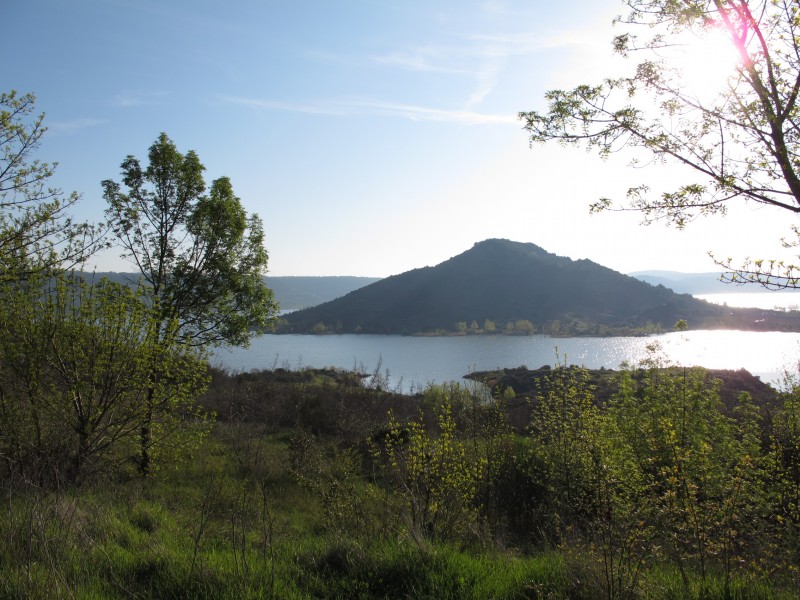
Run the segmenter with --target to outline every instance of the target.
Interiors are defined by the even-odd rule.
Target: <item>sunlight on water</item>
[[[263,335],[254,339],[249,349],[218,350],[211,359],[214,364],[238,371],[279,367],[293,368],[330,366],[372,373],[379,367],[382,374],[388,369],[390,385],[407,392],[419,390],[431,382],[457,381],[471,371],[522,366],[533,368],[567,362],[591,368],[618,368],[623,362],[635,365],[647,356],[647,347],[658,341],[666,358],[676,364],[721,369],[745,369],[771,383],[777,383],[786,369],[795,370],[800,354],[800,333],[723,331],[690,331],[647,337],[574,338],[553,338],[541,335],[522,337],[509,336],[413,337],[374,335]]]
[[[710,331],[690,331],[659,336],[665,351],[672,361],[686,366],[698,365],[710,368],[729,369],[744,368],[754,374],[760,375],[764,380],[777,381],[785,370],[796,370],[800,351],[800,334],[776,332]]]

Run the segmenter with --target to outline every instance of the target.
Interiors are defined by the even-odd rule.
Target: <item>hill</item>
[[[529,321],[538,333],[601,335],[640,333],[671,329],[677,320],[684,319],[694,328],[729,328],[771,330],[798,330],[800,317],[792,314],[755,309],[734,309],[722,307],[674,292],[661,285],[654,286],[584,259],[574,260],[552,254],[533,244],[492,239],[475,244],[471,249],[436,266],[417,269],[381,280],[333,301],[287,315],[286,331],[302,332],[321,331],[403,334],[482,331],[488,319],[499,330],[515,331],[515,323]],[[515,332],[531,332],[524,326]]]

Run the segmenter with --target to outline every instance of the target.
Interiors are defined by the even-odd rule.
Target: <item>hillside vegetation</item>
[[[681,318],[692,328],[733,328],[749,330],[800,330],[800,314],[754,309],[733,309],[719,306],[626,276],[588,260],[574,260],[549,253],[533,244],[493,239],[475,244],[471,249],[436,266],[417,269],[381,280],[330,302],[288,315],[280,331],[293,332],[317,332],[407,334],[432,333],[548,333],[556,335],[603,335],[647,333],[668,330]]]
[[[656,354],[642,368],[600,374],[613,380],[613,391],[598,402],[591,373],[575,367],[551,367],[528,403],[528,420],[512,424],[516,396],[509,386],[490,396],[482,386],[454,384],[432,386],[413,398],[386,391],[380,378],[329,369],[231,374],[215,370],[201,405],[219,415],[212,431],[190,457],[143,479],[109,471],[76,487],[42,486],[21,478],[3,477],[3,509],[0,525],[0,598],[494,598],[509,599],[580,598],[795,598],[800,591],[797,550],[800,437],[797,425],[798,392],[774,395],[772,407],[757,407],[745,393],[730,412],[720,400],[718,382],[702,369],[666,368]]]

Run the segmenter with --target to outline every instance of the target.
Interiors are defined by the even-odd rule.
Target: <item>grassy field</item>
[[[567,597],[570,590],[564,560],[556,552],[524,557],[486,549],[439,545],[421,548],[410,541],[378,535],[377,515],[350,515],[351,521],[368,522],[373,531],[344,531],[350,524],[327,528],[319,498],[290,473],[289,433],[257,437],[242,454],[241,435],[254,436],[256,427],[220,424],[195,457],[177,469],[163,470],[149,480],[98,483],[86,489],[46,493],[33,489],[18,494],[5,505],[1,533],[3,542],[0,596],[7,598],[397,598],[498,598]]]

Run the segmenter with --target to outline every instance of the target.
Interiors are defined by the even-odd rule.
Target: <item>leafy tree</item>
[[[477,512],[474,505],[486,467],[485,457],[471,455],[467,442],[459,439],[448,390],[442,389],[441,403],[435,407],[438,432],[432,433],[426,432],[424,415],[403,425],[390,412],[387,432],[381,445],[372,444],[371,452],[389,489],[373,491],[385,494],[385,500],[399,518],[409,536],[420,546],[426,541],[455,539],[476,526]]]
[[[695,177],[686,179],[671,190],[655,196],[646,184],[629,188],[626,209],[640,211],[648,223],[659,218],[681,227],[698,215],[723,214],[732,202],[748,201],[800,214],[800,148],[798,96],[800,81],[800,6],[791,0],[623,0],[630,12],[616,21],[630,29],[614,37],[614,51],[625,58],[644,55],[631,75],[606,79],[598,84],[547,92],[548,111],[519,113],[534,143],[556,140],[571,145],[584,145],[605,157],[625,147],[634,149],[641,160],[672,161],[689,168]],[[712,95],[703,94],[688,78],[676,57],[693,39],[711,37],[720,31],[725,37],[738,58],[724,85]],[[733,280],[757,282],[768,287],[800,287],[800,269],[778,261],[749,261],[731,275]],[[605,197],[591,207],[600,211],[613,205]],[[800,228],[792,227],[796,240],[787,245],[800,246]],[[718,261],[731,270],[731,259]],[[704,61],[700,52],[689,60]]]
[[[205,385],[205,368],[197,356],[170,345],[153,343],[146,335],[153,316],[140,291],[104,280],[91,285],[77,279],[34,274],[24,282],[4,284],[2,315],[0,322],[0,453],[4,458],[3,466],[10,474],[41,483],[79,480],[93,473],[106,471],[127,460],[135,449],[138,432],[146,416],[143,401],[151,387],[150,370],[154,361],[161,365],[162,375],[154,392],[163,418],[152,424],[157,448],[194,439],[195,426],[204,421],[182,418],[195,412],[192,403]]]
[[[43,163],[33,157],[46,130],[43,113],[33,118],[35,99],[33,94],[18,95],[14,90],[8,93],[0,93],[0,278],[12,280],[55,267],[71,267],[81,262],[100,244],[99,230],[85,223],[75,223],[67,212],[80,199],[76,192],[66,196],[58,189],[46,186],[55,171],[56,164]]]
[[[796,577],[800,546],[800,384],[796,376],[787,374],[784,383],[786,390],[783,394],[783,407],[775,416],[771,433],[767,461],[769,495],[772,505],[772,521],[778,531],[773,540],[781,540],[788,555],[779,563]]]
[[[514,332],[523,333],[531,336],[534,332],[534,325],[529,320],[525,319],[515,320],[513,328]]]
[[[161,328],[176,318],[181,324],[177,333],[181,342],[195,346],[214,344],[246,345],[253,328],[267,326],[277,310],[271,292],[263,283],[262,276],[266,271],[268,256],[263,246],[263,226],[259,216],[246,214],[227,176],[213,181],[208,195],[202,173],[204,168],[194,150],[181,155],[172,141],[163,132],[149,150],[149,165],[144,170],[136,157],[128,156],[122,163],[123,186],[111,180],[102,183],[108,207],[106,214],[117,242],[125,254],[138,268],[144,282],[150,291],[156,312],[162,317]]]
[[[174,342],[185,346],[202,348],[212,344],[246,345],[252,332],[269,324],[277,309],[271,292],[263,283],[268,257],[263,245],[263,224],[257,215],[247,215],[228,178],[222,177],[213,181],[207,195],[203,172],[204,168],[194,150],[183,155],[163,132],[149,150],[149,164],[144,169],[137,158],[129,155],[122,163],[122,184],[109,180],[103,181],[104,197],[108,204],[106,215],[113,233],[125,256],[137,266],[156,316],[149,334],[153,343]],[[146,425],[142,429],[141,470],[146,473],[149,467],[150,432]],[[154,363],[152,372],[153,390],[161,375],[158,365]],[[155,409],[152,392],[147,399],[148,410]]]
[[[614,423],[597,404],[589,372],[583,368],[560,364],[542,380],[542,387],[534,402],[530,430],[533,454],[537,458],[540,481],[545,493],[538,492],[544,518],[540,516],[539,533],[550,537],[549,541],[563,542],[577,550],[576,539],[587,539],[590,554],[599,554],[600,575],[608,598],[631,597],[637,586],[651,527],[643,522],[636,492],[638,488],[624,470],[624,456],[612,446],[619,437],[613,430]]]
[[[91,287],[65,274],[103,244],[103,231],[98,227],[73,221],[67,212],[80,198],[75,192],[67,196],[47,185],[56,167],[33,158],[44,134],[43,115],[34,118],[34,95],[0,94],[0,324],[4,330],[0,346],[0,405],[3,454],[16,472],[48,470],[53,477],[75,479],[116,452],[134,424],[147,432],[146,459],[164,431],[163,424],[189,406],[183,402],[200,388],[195,366],[200,354],[187,352],[181,333],[214,325],[210,319],[202,319],[202,311],[169,311],[152,295],[145,298],[106,282]],[[230,202],[208,201],[192,215],[185,232],[169,229],[189,239],[188,233],[208,229],[234,211]],[[205,235],[196,237],[216,249],[194,255],[217,265],[220,251],[235,253],[233,261],[250,260],[257,264],[259,256]],[[170,292],[186,293],[212,284],[190,276],[194,288],[170,288]],[[237,238],[235,218],[223,223],[232,230],[225,240]],[[222,182],[212,190],[212,198],[226,198]],[[236,287],[236,299],[245,297],[251,282]],[[125,221],[136,221],[134,209],[125,211]],[[174,265],[187,274],[193,265],[181,263]],[[147,401],[134,407],[144,388]],[[227,274],[218,268],[213,272],[224,279]],[[182,436],[173,430],[170,434],[173,441]],[[176,246],[162,246],[168,255]],[[191,302],[205,300],[195,294]],[[223,304],[229,314],[237,311]],[[233,326],[224,331],[237,332]]]
[[[726,588],[730,585],[732,572],[749,552],[752,558],[757,550],[754,546],[746,547],[755,537],[764,505],[762,485],[763,461],[759,437],[758,413],[747,394],[740,396],[736,418],[724,414],[718,391],[718,381],[708,381],[703,369],[669,367],[655,354],[642,371],[626,370],[620,374],[619,390],[608,406],[610,428],[606,437],[621,487],[642,524],[657,541],[653,548],[660,549],[678,567],[688,587],[690,567],[695,567],[704,583],[714,564],[723,571]]]
[[[589,371],[578,367],[559,365],[546,377],[543,391],[538,394],[533,408],[531,434],[547,468],[547,476],[552,496],[553,521],[560,530],[552,531],[557,537],[565,534],[565,529],[587,519],[596,512],[596,498],[597,484],[595,466],[598,459],[600,429],[602,416],[594,401],[593,388],[589,381]]]

